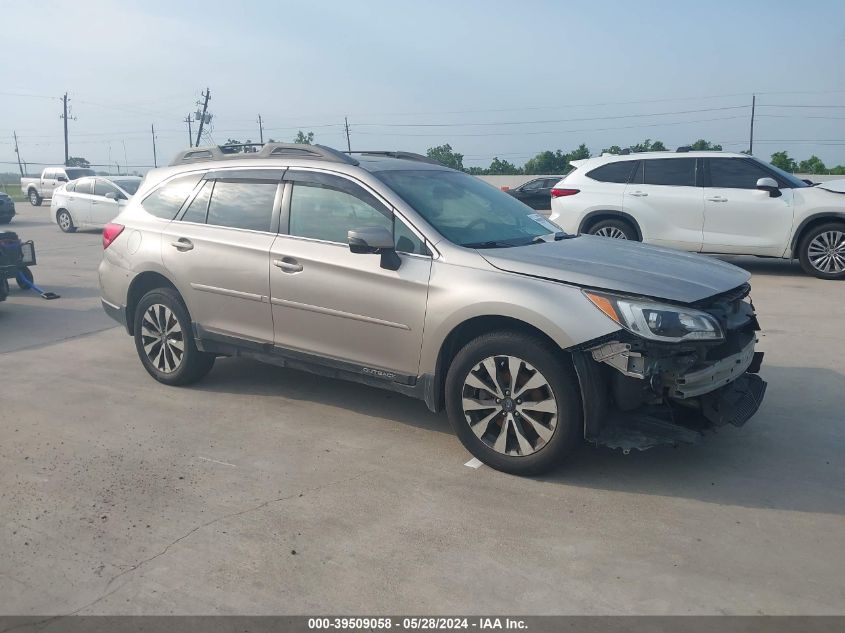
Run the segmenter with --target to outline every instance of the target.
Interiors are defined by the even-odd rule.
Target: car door
[[[221,337],[268,344],[273,342],[273,326],[269,300],[269,250],[276,236],[279,206],[281,201],[281,169],[242,170],[228,169],[206,173],[181,211],[162,233],[162,257],[164,265],[172,274],[195,322],[204,336]]]
[[[120,212],[120,198],[122,195],[118,189],[106,180],[101,178],[96,178],[94,182],[93,193],[91,197],[88,223],[95,226],[104,226],[117,216]],[[114,198],[105,198],[108,193],[114,194]]]
[[[546,179],[536,179],[524,184],[518,188],[516,197],[525,204],[532,208],[537,209],[542,197],[542,190]]]
[[[94,178],[87,177],[76,180],[74,190],[68,197],[67,202],[68,209],[76,226],[87,225],[91,223],[91,213],[93,198],[94,182]]]
[[[52,198],[52,193],[57,183],[58,170],[54,169],[46,169],[42,172],[42,176],[40,186],[40,194],[42,198]]]
[[[749,158],[707,158],[707,176],[705,194],[705,215],[702,251],[708,252],[782,256],[786,248],[793,221],[793,190],[781,182],[780,195],[772,196],[769,191],[757,189],[756,184],[759,178],[778,178]]]
[[[704,216],[703,187],[699,185],[698,159],[689,157],[641,159],[630,182],[625,188],[622,208],[638,222],[643,236],[643,241],[688,251],[697,251],[701,250]]]
[[[345,362],[372,376],[396,380],[417,376],[432,259],[420,235],[364,186],[343,176],[315,171],[291,171],[286,174],[287,185],[281,232],[271,248],[270,289],[276,343],[278,347]],[[381,226],[393,231],[401,264],[397,270],[382,268],[380,255],[352,253],[347,244],[347,231],[367,226]]]

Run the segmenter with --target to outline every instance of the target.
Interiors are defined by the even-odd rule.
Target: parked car
[[[698,439],[703,428],[730,423],[740,426],[757,411],[766,387],[757,373],[763,354],[755,351],[757,325],[746,271],[718,260],[637,243],[569,235],[510,196],[476,178],[417,155],[400,152],[366,152],[355,157],[323,146],[271,144],[254,154],[226,155],[217,147],[185,150],[170,167],[152,171],[121,214],[105,227],[99,276],[104,310],[127,328],[146,372],[165,385],[183,385],[199,380],[211,370],[217,356],[245,356],[334,378],[350,379],[422,399],[433,412],[444,408],[457,435],[470,453],[493,467],[512,473],[537,473],[557,465],[581,438],[625,450]]]
[[[25,194],[33,206],[40,206],[44,199],[51,198],[54,190],[63,184],[84,177],[95,176],[94,169],[67,167],[50,167],[44,169],[40,177],[21,177],[21,192]]]
[[[142,180],[140,177],[121,176],[119,177],[87,177],[76,180],[56,189],[51,202],[51,217],[63,232],[70,233],[81,227],[94,227],[101,228],[119,214],[137,190]]]
[[[845,195],[817,185],[810,185],[790,174],[751,156],[721,152],[660,152],[629,155],[606,155],[571,163],[576,167],[552,192],[552,219],[567,231],[645,242],[695,252],[719,254],[736,254],[798,259],[806,272],[823,279],[845,279]]]
[[[563,176],[548,176],[531,180],[517,187],[505,190],[507,193],[534,209],[539,210],[549,210],[551,207],[551,191],[554,186],[562,180]]]
[[[16,214],[15,204],[11,197],[4,192],[0,192],[0,225],[10,223],[12,219]]]

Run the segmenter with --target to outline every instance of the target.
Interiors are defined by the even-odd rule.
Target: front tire
[[[203,378],[213,367],[215,356],[198,350],[193,337],[190,316],[179,294],[171,288],[158,288],[147,293],[143,296],[137,306],[134,317],[134,335],[137,353],[147,372],[155,379],[164,384],[175,386],[191,384]]]
[[[799,261],[804,271],[821,279],[832,280],[838,280],[845,279],[845,224],[834,222],[818,225],[810,230],[802,239],[799,246]]]
[[[612,219],[600,221],[591,226],[588,232],[589,234],[604,237],[634,241],[638,241],[638,236],[633,226],[624,220]]]
[[[30,190],[28,196],[30,202],[32,206],[41,206],[43,199],[35,190]]]
[[[579,441],[582,425],[580,398],[574,371],[558,349],[554,354],[547,342],[537,337],[506,331],[484,334],[470,342],[457,353],[448,371],[446,381],[446,406],[450,422],[461,442],[473,456],[495,469],[518,475],[537,475],[558,466]]]
[[[65,233],[72,233],[76,231],[76,227],[70,214],[66,209],[60,209],[56,215],[58,227]]]

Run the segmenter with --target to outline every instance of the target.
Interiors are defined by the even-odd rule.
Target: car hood
[[[819,183],[815,186],[819,189],[825,190],[836,193],[845,193],[845,179],[837,179]]]
[[[558,241],[519,247],[479,250],[480,254],[492,265],[501,270],[583,286],[686,303],[692,303],[733,289],[747,282],[751,275],[741,268],[706,256],[624,240],[583,235]]]

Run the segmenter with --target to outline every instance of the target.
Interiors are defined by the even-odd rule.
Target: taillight
[[[551,191],[551,197],[554,198],[569,196],[577,194],[580,190],[576,189],[562,188],[553,188]]]
[[[105,225],[102,236],[103,245],[103,249],[108,248],[113,241],[124,231],[124,225],[114,223],[110,223]]]

